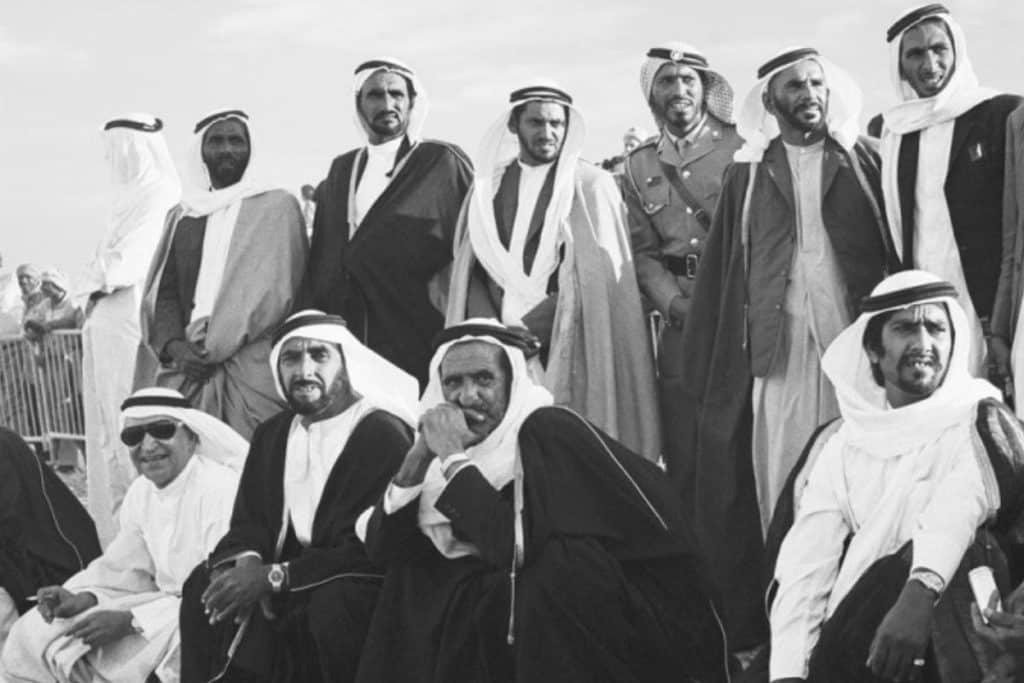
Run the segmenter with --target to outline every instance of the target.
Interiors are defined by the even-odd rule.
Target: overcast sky
[[[22,261],[59,265],[75,276],[82,270],[105,227],[108,193],[100,133],[103,122],[127,111],[147,111],[164,118],[170,148],[180,163],[193,123],[210,110],[224,106],[247,109],[253,120],[254,151],[267,178],[295,192],[302,183],[321,180],[334,156],[364,142],[354,126],[350,93],[353,68],[363,60],[384,55],[398,56],[419,72],[432,101],[424,135],[456,142],[472,155],[484,130],[502,108],[509,91],[535,75],[556,79],[569,91],[588,120],[587,157],[598,161],[619,151],[621,133],[631,125],[653,125],[639,90],[638,73],[646,49],[661,40],[679,39],[698,45],[733,84],[739,99],[751,84],[757,66],[785,46],[810,43],[852,72],[865,92],[865,116],[891,103],[884,30],[909,4],[904,0],[780,0],[722,0],[701,3],[676,0],[507,0],[486,4],[473,0],[392,1],[354,0],[229,0],[13,2],[9,1],[0,16],[0,247],[8,268]],[[971,56],[983,85],[1024,93],[1024,3],[1019,0],[959,0],[948,3],[967,32]]]

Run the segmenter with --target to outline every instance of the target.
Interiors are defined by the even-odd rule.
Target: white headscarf
[[[940,4],[908,11],[897,25],[913,14],[919,15],[900,30],[889,36],[890,78],[898,103],[884,113],[884,131],[898,136],[956,118],[979,103],[996,95],[997,91],[980,86],[968,53],[965,35],[962,28]],[[943,89],[933,97],[920,98],[902,75],[900,65],[900,52],[903,35],[926,19],[939,19],[946,25],[952,40],[955,55],[954,70]],[[883,167],[888,159],[883,158]]]
[[[835,389],[844,422],[837,434],[844,444],[860,448],[877,457],[894,457],[934,438],[935,434],[952,424],[972,417],[977,402],[984,398],[1001,398],[998,390],[986,381],[972,377],[968,369],[973,341],[965,312],[953,294],[954,286],[925,271],[908,270],[894,274],[877,285],[865,303],[876,302],[869,312],[864,312],[832,342],[822,358],[823,370]],[[945,303],[949,311],[954,339],[946,374],[940,387],[927,398],[898,408],[887,406],[885,390],[874,381],[868,356],[863,347],[863,337],[870,319],[886,311],[900,310],[923,303]]]
[[[294,314],[286,320],[278,331],[269,358],[269,362],[279,395],[287,402],[287,393],[278,370],[278,360],[285,342],[295,337],[312,338],[340,345],[344,358],[346,371],[352,390],[361,396],[366,410],[381,409],[391,413],[413,427],[417,424],[417,400],[419,389],[417,380],[364,345],[348,330],[343,319],[314,309],[307,309]]]
[[[804,60],[813,60],[819,64],[824,74],[829,93],[826,115],[827,133],[847,151],[851,151],[858,138],[859,118],[862,106],[862,93],[855,81],[843,70],[811,48],[787,48],[761,67],[758,72],[759,79],[744,98],[737,120],[737,131],[744,140],[744,144],[734,155],[734,161],[751,163],[760,162],[771,141],[780,135],[777,119],[764,107],[763,96],[772,78],[785,69]]]
[[[260,183],[257,162],[258,152],[251,120],[244,111],[236,109],[219,109],[200,120],[195,127],[186,159],[186,165],[184,177],[184,194],[182,200],[184,215],[198,217],[209,215],[244,199],[273,189],[268,185]],[[244,125],[247,131],[250,145],[250,158],[241,178],[237,183],[221,189],[213,189],[211,183],[208,169],[202,158],[202,146],[205,133],[213,124],[230,119],[238,121]]]
[[[526,419],[535,409],[553,404],[553,395],[530,378],[525,355],[521,349],[480,331],[480,327],[491,327],[499,334],[508,329],[494,320],[477,318],[466,321],[451,329],[469,328],[466,334],[442,344],[433,355],[430,365],[429,382],[420,403],[421,413],[444,402],[440,373],[440,366],[449,349],[456,344],[471,341],[480,341],[500,347],[506,352],[511,368],[511,381],[508,405],[503,419],[489,435],[479,443],[466,449],[466,454],[492,486],[499,490],[506,486],[516,478],[519,467],[518,431]],[[444,557],[452,558],[479,554],[474,546],[455,537],[449,520],[434,507],[447,482],[440,468],[439,460],[435,458],[428,468],[419,500],[419,527]]]
[[[567,223],[573,198],[577,163],[585,140],[586,124],[581,114],[572,104],[571,97],[555,83],[545,79],[539,79],[512,92],[509,104],[488,129],[474,160],[474,185],[467,218],[469,238],[476,258],[503,291],[502,320],[508,324],[520,325],[522,316],[546,298],[549,279],[559,264],[558,255],[561,244],[572,237]],[[537,250],[529,274],[524,273],[522,252],[511,251],[502,244],[498,231],[494,211],[494,197],[505,169],[518,157],[518,137],[507,128],[513,108],[529,102],[553,102],[567,107],[569,115],[561,152],[557,160],[552,196],[546,212]]]
[[[641,68],[640,81],[645,104],[649,105],[656,75],[662,66],[666,64],[676,63],[693,68],[704,75],[704,101],[707,111],[724,123],[733,123],[733,115],[734,92],[728,81],[719,73],[709,68],[708,61],[702,52],[693,46],[682,42],[669,41],[660,44],[649,51]]]
[[[250,444],[229,426],[216,418],[202,411],[192,408],[182,394],[172,389],[153,387],[138,390],[123,402],[121,409],[121,426],[123,430],[126,419],[165,416],[184,423],[199,439],[194,455],[226,466],[237,472],[242,471]]]
[[[362,87],[371,76],[378,73],[392,73],[404,77],[416,93],[411,100],[411,106],[406,134],[412,144],[420,141],[426,118],[429,112],[429,99],[426,89],[411,68],[401,61],[391,57],[380,57],[360,64],[355,70],[353,86],[355,110],[353,115],[360,130],[369,135],[370,127],[361,114],[359,103],[359,96]]]
[[[125,267],[124,259],[144,261],[130,266],[138,269],[139,285],[145,277],[145,270],[158,241],[167,211],[179,201],[181,194],[181,183],[162,132],[163,122],[150,114],[133,113],[108,121],[104,127],[105,157],[109,165],[114,196],[106,236],[98,248],[91,267],[89,291],[100,289],[106,284],[106,273],[112,268]],[[131,244],[130,239],[144,234],[149,237],[138,251],[122,248]],[[115,263],[108,261],[110,249],[116,250],[122,262]]]

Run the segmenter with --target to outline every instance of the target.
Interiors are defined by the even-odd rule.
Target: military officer
[[[705,238],[720,189],[722,174],[742,142],[732,122],[733,90],[725,78],[710,68],[706,57],[692,46],[672,41],[649,50],[641,70],[641,90],[662,133],[639,147],[626,158],[623,187],[639,284],[650,305],[660,313],[665,323],[660,334],[658,361],[664,408],[666,383],[676,376],[682,355],[682,331]]]

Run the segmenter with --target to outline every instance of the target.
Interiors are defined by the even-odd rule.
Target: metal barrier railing
[[[85,438],[82,392],[82,348],[81,331],[57,331],[47,334],[41,342],[30,342],[21,337],[0,337],[0,424],[20,434],[27,442],[39,444],[53,454],[55,441],[60,439],[84,442]]]

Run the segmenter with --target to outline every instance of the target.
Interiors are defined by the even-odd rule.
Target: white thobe
[[[25,614],[14,626],[3,652],[3,669],[17,680],[45,682],[86,683],[96,680],[121,683],[139,683],[154,671],[163,683],[179,680],[180,663],[178,617],[181,589],[190,572],[207,557],[228,529],[239,477],[228,467],[194,456],[175,480],[160,490],[147,479],[139,476],[130,487],[121,508],[119,533],[101,556],[66,582],[65,587],[72,592],[89,592],[96,596],[98,605],[70,619],[57,619],[46,625],[36,608]],[[93,652],[80,640],[61,635],[86,614],[108,610],[130,610],[141,631]]]
[[[353,431],[362,418],[375,409],[369,402],[361,399],[336,416],[304,426],[298,414],[293,419],[286,446],[284,485],[285,508],[290,518],[297,540],[307,548],[311,543],[313,524],[326,483],[336,462]]]
[[[959,300],[967,315],[972,342],[969,368],[974,376],[984,376],[984,362],[987,350],[981,324],[969,295],[945,193],[946,172],[949,165],[949,155],[955,120],[950,120],[921,130],[914,196],[914,263],[916,268],[929,272],[951,283],[963,295]]]
[[[964,419],[905,452],[889,457],[877,457],[862,449],[843,446],[842,432],[830,437],[813,466],[805,488],[798,496],[794,523],[781,546],[774,574],[779,586],[771,610],[771,643],[770,680],[790,677],[807,678],[809,660],[823,624],[862,575],[877,560],[898,551],[909,540],[914,541],[912,566],[932,570],[949,585],[978,527],[999,510],[999,493],[986,454],[972,433],[975,411],[969,410]],[[844,556],[843,542],[852,533],[852,538]]]
[[[846,297],[835,255],[821,216],[823,142],[804,147],[785,145],[792,178],[796,208],[796,241],[784,306],[785,323],[780,348],[767,375],[753,381],[754,417],[752,443],[753,464],[763,533],[767,531],[776,502],[807,441],[818,426],[838,416],[839,412],[834,390],[821,369],[821,357],[828,346],[850,321],[850,312],[846,310]]]
[[[400,137],[377,145],[368,145],[366,149],[366,161],[356,189],[354,201],[355,222],[350,225],[350,238],[355,232],[363,219],[389,184],[399,148],[404,138]]]
[[[158,193],[149,188],[145,193],[147,201],[139,203],[129,215],[130,220],[115,222],[98,245],[82,291],[106,293],[96,303],[82,329],[83,355],[83,399],[86,437],[87,507],[95,522],[101,544],[106,546],[116,534],[118,513],[125,494],[136,473],[126,448],[120,441],[120,404],[132,391],[135,363],[141,336],[140,319],[141,293],[148,270],[160,238],[166,213],[177,199],[177,187],[175,182]]]
[[[508,250],[514,263],[522,267],[525,247],[536,206],[549,172],[554,162],[534,166],[530,166],[517,161],[520,168],[520,174],[517,193],[517,205]],[[503,297],[502,320],[507,324],[522,325],[522,316],[529,312],[529,307],[525,307],[518,302],[517,298],[507,294]],[[495,197],[500,187],[500,183],[496,183]]]
[[[240,199],[207,215],[203,240],[199,271],[197,277],[194,298],[194,305],[189,322],[194,322],[211,315],[220,289],[242,200]]]

